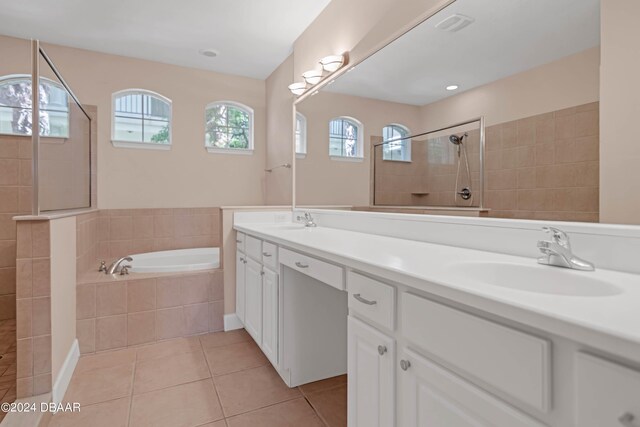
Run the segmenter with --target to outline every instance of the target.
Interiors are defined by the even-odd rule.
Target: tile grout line
[[[127,427],[129,427],[131,423],[132,411],[133,402],[134,390],[135,376],[137,368],[137,351],[136,349],[135,359],[134,359],[132,376],[131,383],[131,393],[129,397],[129,404],[127,420]]]
[[[218,392],[217,388],[213,379],[213,375],[209,361],[204,350],[204,347],[202,346],[202,342],[200,338],[198,338],[199,345],[205,359],[210,376],[211,382],[214,389],[219,406],[222,413],[222,420],[225,420],[225,425],[226,423],[226,417],[222,403]],[[214,422],[216,421],[220,421],[218,420],[214,420]]]

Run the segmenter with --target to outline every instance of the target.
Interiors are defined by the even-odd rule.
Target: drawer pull
[[[626,427],[635,427],[634,423],[635,417],[634,415],[628,412],[627,412],[618,418],[618,422],[622,425]]]
[[[246,259],[244,258],[240,258],[240,261],[245,264],[247,263]]]
[[[400,362],[400,366],[402,370],[407,371],[411,365],[410,361],[406,360],[401,360]]]
[[[272,254],[268,252],[264,252],[261,254],[265,257],[271,257],[272,255]]]
[[[308,264],[304,264],[300,262],[295,262],[295,265],[300,268],[308,268],[309,266]]]
[[[378,352],[380,356],[384,355],[387,351],[387,347],[382,345],[379,345],[378,348]]]
[[[377,301],[373,301],[365,299],[366,298],[361,297],[361,294],[357,293],[359,294],[353,294],[353,297],[360,302],[365,304],[368,305],[373,305],[377,304]]]
[[[236,239],[236,243],[242,243],[242,240],[238,239]]]

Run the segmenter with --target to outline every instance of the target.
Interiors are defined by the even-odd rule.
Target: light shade
[[[301,95],[305,92],[306,88],[306,83],[304,82],[297,82],[288,86],[288,88],[293,94],[297,96]]]
[[[344,63],[344,55],[331,55],[320,59],[320,63],[325,71],[330,72],[334,72],[341,68]]]
[[[307,84],[314,85],[321,81],[323,75],[323,71],[321,70],[310,70],[302,74],[303,79],[304,79]]]

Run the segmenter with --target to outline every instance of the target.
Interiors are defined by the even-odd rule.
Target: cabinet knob
[[[634,423],[635,417],[634,415],[628,412],[627,412],[618,418],[618,422],[622,425],[626,427],[635,427]]]
[[[379,345],[378,348],[378,352],[380,356],[384,355],[387,351],[387,347],[382,345]]]
[[[400,366],[402,370],[407,371],[411,365],[410,361],[406,360],[401,360],[400,362]]]
[[[263,276],[265,275],[265,272],[263,271],[262,270],[260,274],[262,275],[260,276]]]

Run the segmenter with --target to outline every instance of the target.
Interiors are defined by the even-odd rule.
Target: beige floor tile
[[[346,374],[318,381],[299,386],[304,395],[311,393],[325,390],[331,388],[333,388],[347,384],[347,376]]]
[[[77,374],[88,371],[121,365],[134,363],[136,359],[136,350],[132,348],[126,348],[128,349],[117,350],[91,355],[81,356],[74,372]]]
[[[226,332],[216,332],[200,336],[200,340],[204,349],[228,345],[237,343],[242,342],[250,341],[251,339],[250,335],[243,329]]]
[[[300,398],[236,416],[227,419],[228,427],[323,427],[324,425],[304,398]]]
[[[218,347],[206,348],[205,353],[212,375],[220,375],[247,369],[262,366],[268,364],[268,360],[257,345],[253,341],[250,341]]]
[[[198,427],[227,427],[228,425],[225,420],[220,420],[212,423],[208,423]]]
[[[301,396],[300,391],[296,388],[291,389],[285,384],[274,369],[269,365],[215,377],[214,381],[221,401],[224,412],[227,417],[239,414],[289,400]]]
[[[211,379],[207,379],[134,396],[132,403],[130,427],[193,427],[224,418]]]
[[[324,422],[330,427],[347,427],[347,386],[345,385],[313,393],[306,394],[307,399]]]
[[[206,360],[202,351],[186,353],[149,360],[137,363],[134,382],[134,394],[138,394],[195,381],[209,378],[210,374]]]
[[[137,352],[137,359],[140,361],[169,356],[183,354],[201,350],[201,346],[198,337],[190,337],[188,338],[178,338],[138,347]]]
[[[127,427],[129,415],[129,398],[123,398],[86,406],[82,406],[80,412],[59,413],[53,416],[47,427]]]
[[[131,363],[74,374],[64,399],[65,402],[79,402],[83,406],[129,396],[131,393],[134,368],[134,364]]]

